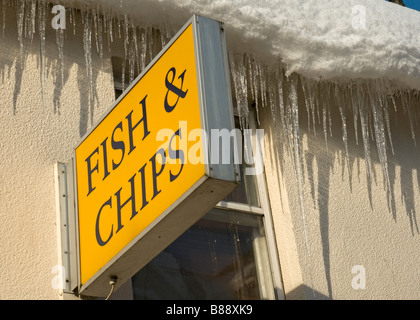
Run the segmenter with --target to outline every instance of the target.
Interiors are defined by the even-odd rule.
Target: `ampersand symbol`
[[[167,113],[171,112],[176,106],[179,100],[179,98],[185,98],[186,95],[188,91],[188,88],[186,91],[182,91],[182,88],[186,71],[185,69],[180,76],[177,78],[181,80],[181,84],[180,88],[179,88],[173,84],[176,74],[176,70],[173,66],[168,72],[166,75],[165,83],[166,87],[168,90],[165,97],[164,106]],[[177,95],[178,97],[176,101],[172,106],[168,102],[168,96],[169,92],[171,92]],[[172,74],[172,78],[173,79],[169,80],[169,75]]]

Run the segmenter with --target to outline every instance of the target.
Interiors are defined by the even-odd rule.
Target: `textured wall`
[[[89,105],[88,88],[83,50],[82,30],[78,30],[74,37],[71,29],[66,32],[64,69],[64,85],[62,89],[57,80],[58,54],[55,42],[55,31],[51,29],[51,23],[47,21],[47,36],[46,51],[47,73],[45,88],[45,106],[42,101],[39,60],[39,37],[37,33],[32,44],[25,44],[28,53],[23,69],[19,57],[19,45],[16,28],[16,12],[8,7],[5,36],[0,38],[0,151],[0,284],[0,299],[59,299],[58,291],[53,289],[51,283],[54,276],[51,269],[58,263],[56,225],[54,165],[57,161],[68,162],[76,144],[91,125],[113,102],[114,96],[110,59],[104,59],[104,65],[102,69],[94,54],[94,75],[97,90],[94,107]]]
[[[304,183],[303,187],[305,227],[302,218],[298,187],[289,150],[281,128],[274,124],[271,110],[267,108],[260,110],[261,124],[265,131],[265,160],[269,192],[276,231],[286,297],[290,299],[304,298],[330,299],[420,299],[420,272],[418,266],[420,262],[420,241],[418,213],[420,209],[420,148],[415,146],[411,137],[409,119],[397,102],[398,112],[391,111],[391,127],[395,156],[388,150],[389,171],[391,188],[389,197],[384,189],[383,177],[376,150],[375,143],[371,140],[372,170],[372,180],[366,179],[366,167],[359,123],[359,145],[356,144],[351,115],[347,114],[347,122],[351,179],[349,179],[341,128],[341,118],[338,110],[332,105],[332,137],[328,137],[328,151],[325,143],[322,123],[316,127],[316,135],[308,130],[308,121],[304,100],[301,96],[299,110],[301,128]],[[359,289],[361,270],[361,265],[365,272],[365,289]],[[418,125],[415,129],[416,137],[420,137]]]

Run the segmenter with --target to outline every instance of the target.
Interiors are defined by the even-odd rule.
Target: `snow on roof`
[[[281,59],[288,73],[296,72],[313,79],[329,79],[384,78],[395,81],[408,88],[420,90],[420,12],[381,0],[361,1],[357,0],[180,0],[90,0],[98,4],[111,7],[118,12],[129,15],[141,23],[167,24],[180,28],[193,13],[199,14],[225,22],[229,47],[250,53],[268,62]]]

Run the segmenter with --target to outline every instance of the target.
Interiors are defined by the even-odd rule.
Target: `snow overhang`
[[[420,90],[420,12],[381,0],[360,1],[356,0],[266,0],[262,1],[244,0],[104,0],[77,1],[72,0],[64,0],[60,3],[76,6],[92,3],[111,10],[116,14],[128,15],[140,25],[163,24],[178,28],[194,13],[225,22],[229,48],[248,53],[268,63],[281,60],[287,73],[296,72],[311,79],[375,79],[382,78],[395,81],[411,89]]]

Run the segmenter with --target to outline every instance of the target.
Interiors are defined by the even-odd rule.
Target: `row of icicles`
[[[242,128],[248,126],[249,105],[254,104],[257,112],[263,108],[270,108],[274,122],[281,124],[283,136],[294,162],[294,168],[299,185],[303,184],[303,158],[301,147],[300,112],[306,111],[308,120],[307,129],[315,134],[319,125],[328,151],[328,137],[332,135],[332,109],[337,108],[341,119],[343,145],[349,176],[351,171],[349,158],[348,133],[349,119],[352,119],[356,143],[362,142],[367,171],[367,177],[370,182],[372,161],[371,152],[371,142],[375,141],[384,179],[384,187],[389,193],[390,179],[388,169],[388,152],[394,153],[390,120],[390,110],[396,111],[401,108],[408,117],[411,129],[411,137],[416,144],[415,127],[419,119],[420,100],[419,92],[399,89],[390,82],[383,80],[373,80],[337,82],[311,80],[295,74],[286,77],[282,63],[269,67],[261,61],[248,54],[230,51],[229,58],[233,93]],[[62,87],[64,83],[64,46],[67,33],[76,34],[78,22],[82,22],[84,56],[86,64],[86,75],[89,82],[90,107],[94,108],[95,86],[93,79],[92,50],[94,49],[102,61],[105,50],[112,51],[113,44],[117,41],[122,42],[124,54],[122,61],[121,84],[124,89],[143,70],[152,59],[169,41],[176,31],[167,26],[139,26],[127,15],[122,15],[112,10],[89,4],[79,4],[79,8],[65,8],[70,26],[65,30],[56,30],[58,85]],[[12,7],[16,7],[17,36],[20,47],[20,56],[18,61],[23,67],[28,49],[32,44],[34,37],[38,32],[40,47],[40,59],[41,87],[43,94],[46,74],[46,35],[52,16],[51,11],[52,5],[46,0],[1,0],[1,27],[4,38],[6,27],[6,11]],[[298,103],[300,90],[303,94],[304,102]],[[304,106],[305,110],[300,110],[299,105]]]

